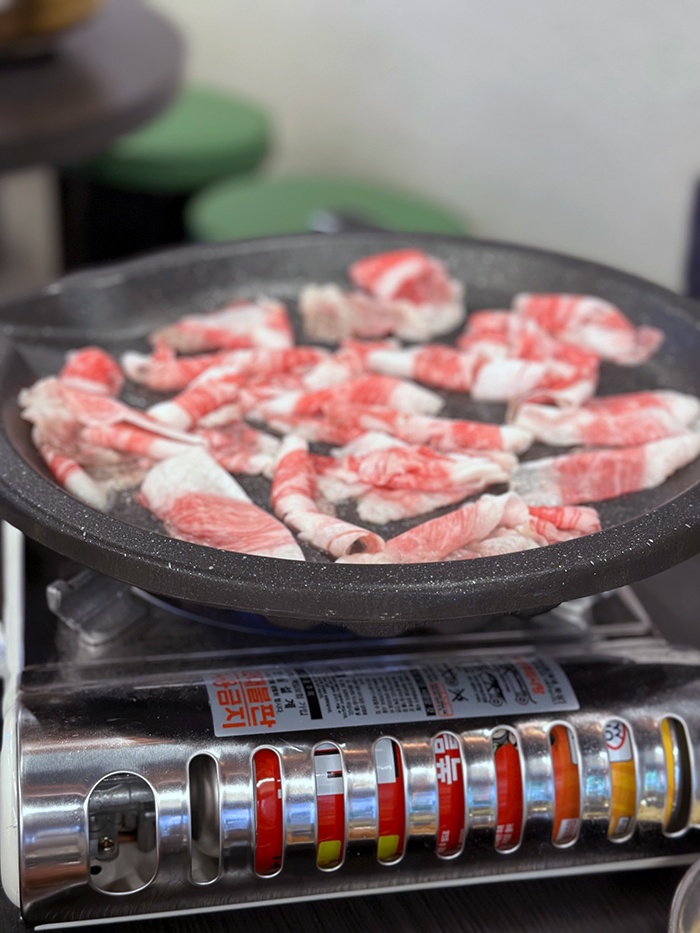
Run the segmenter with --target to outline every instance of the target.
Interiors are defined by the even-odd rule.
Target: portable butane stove
[[[5,524],[3,544],[6,681],[2,778],[2,885],[28,924],[38,929],[71,928],[90,921],[225,909],[230,907],[511,878],[690,863],[699,851],[700,652],[672,648],[661,639],[629,588],[577,600],[529,618],[506,617],[466,631],[416,630],[400,638],[364,640],[329,625],[291,633],[256,617],[168,601],[78,566],[31,544],[24,587],[23,535]]]
[[[194,246],[75,276],[0,308],[0,514],[6,521],[3,549],[6,668],[2,778],[2,882],[27,924],[44,929],[114,919],[494,880],[690,862],[700,850],[700,652],[672,648],[655,632],[630,591],[618,589],[595,598],[586,595],[642,579],[698,554],[700,519],[700,458],[657,487],[598,503],[602,531],[572,541],[481,560],[367,566],[338,564],[307,547],[306,561],[286,561],[215,549],[172,538],[132,497],[103,515],[69,495],[48,475],[17,406],[18,391],[62,367],[66,350],[97,343],[117,358],[126,350],[147,350],[149,333],[184,315],[263,293],[284,301],[299,337],[303,330],[296,301],[305,282],[344,282],[349,265],[364,256],[413,246],[439,258],[468,289],[469,310],[507,307],[520,291],[597,295],[621,308],[636,326],[654,326],[665,333],[664,345],[647,367],[601,366],[600,395],[664,387],[700,397],[697,310],[676,294],[601,266],[535,250],[456,237],[370,232]],[[505,407],[446,392],[446,414],[503,424]],[[251,499],[268,508],[270,491],[262,477],[245,479]],[[17,529],[78,564],[32,545],[24,588],[23,538]],[[377,529],[388,539],[407,528],[394,523]],[[123,397],[132,404],[151,404],[130,388]],[[231,607],[251,607],[267,618],[230,611]],[[550,456],[534,446],[524,457]],[[351,503],[338,513],[354,521]]]

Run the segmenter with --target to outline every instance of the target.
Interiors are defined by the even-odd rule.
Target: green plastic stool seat
[[[265,112],[255,106],[211,89],[188,88],[165,113],[145,127],[123,137],[106,153],[89,163],[90,173],[99,181],[116,187],[156,193],[190,193],[225,176],[250,172],[258,166],[268,151],[270,140],[269,122]]]
[[[216,242],[306,232],[313,228],[314,217],[323,212],[348,216],[372,226],[407,232],[422,232],[460,235],[467,233],[464,223],[455,215],[419,197],[381,186],[330,178],[292,177],[263,180],[224,179],[202,190],[189,201],[185,215],[186,230],[192,239],[202,242]]]

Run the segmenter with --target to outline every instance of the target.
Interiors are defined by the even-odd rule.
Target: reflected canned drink
[[[664,829],[668,832],[673,832],[668,828],[672,825],[674,815],[678,811],[682,782],[681,769],[677,729],[679,725],[676,720],[663,719],[661,726],[661,732],[666,768],[666,776],[667,794],[664,824]]]
[[[670,836],[686,830],[690,818],[692,775],[686,731],[682,723],[677,719],[670,717],[663,720],[661,724],[661,735],[665,758],[667,795],[664,824],[664,832]]]
[[[378,791],[378,834],[377,857],[380,862],[389,864],[398,860],[402,857],[404,849],[406,813],[402,754],[397,742],[389,738],[382,738],[375,744],[374,757]]]
[[[275,875],[281,868],[284,844],[284,828],[280,760],[277,753],[265,747],[254,752],[253,765],[255,788],[255,818],[256,822],[255,871],[258,875],[265,876]]]
[[[521,764],[516,735],[509,729],[501,728],[492,733],[497,784],[497,825],[495,846],[498,851],[509,851],[515,849],[520,843],[522,835],[523,817],[523,789]]]
[[[317,867],[328,870],[334,868],[342,863],[344,854],[345,826],[345,805],[342,757],[338,747],[330,743],[324,743],[316,747],[314,754],[314,762],[317,808]]]
[[[434,853],[439,858],[457,857],[464,849],[468,822],[468,778],[460,736],[444,731],[430,738],[435,772],[437,837]],[[316,745],[312,753],[316,809],[316,865],[323,870],[335,869],[344,862],[346,842],[346,786],[342,748],[329,741]],[[399,862],[405,853],[408,832],[406,770],[401,742],[385,735],[374,742],[372,751],[377,793],[377,860],[385,866]],[[284,847],[284,818],[282,792],[283,759],[278,751],[265,747],[253,753],[255,792],[255,872],[262,876],[272,876],[281,870]],[[499,852],[512,852],[521,845],[524,827],[525,780],[517,734],[513,726],[501,726],[491,732],[497,803],[495,847]],[[575,843],[582,824],[580,767],[575,729],[559,721],[548,729],[554,790],[552,844],[560,848]],[[635,828],[637,803],[634,742],[628,724],[620,719],[607,720],[604,727],[610,777],[609,839],[619,842],[629,838]],[[691,803],[690,756],[683,723],[669,716],[660,722],[659,743],[664,751],[666,795],[663,829],[670,836],[687,829]]]
[[[437,854],[445,859],[459,854],[464,846],[466,831],[466,815],[463,767],[459,740],[453,734],[445,732],[438,735],[433,741],[433,747],[438,786],[438,821]]]
[[[621,720],[609,720],[605,726],[605,737],[610,767],[611,796],[608,835],[611,839],[623,839],[633,831],[636,816],[636,800],[637,792],[634,753],[629,726]]]
[[[557,846],[565,846],[571,843],[577,838],[580,826],[581,791],[580,786],[578,756],[575,739],[571,730],[563,725],[554,725],[549,733],[555,790],[554,823],[552,835],[552,843]]]

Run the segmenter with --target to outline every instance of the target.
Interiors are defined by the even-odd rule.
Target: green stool
[[[334,216],[347,218],[371,226],[407,232],[425,232],[462,235],[466,233],[465,225],[457,216],[427,201],[413,195],[383,187],[339,179],[294,177],[278,179],[241,181],[235,178],[222,180],[202,190],[189,201],[185,214],[186,229],[191,239],[203,242],[214,242],[303,232],[328,226],[331,232]]]
[[[65,174],[63,188],[65,264],[68,269],[86,263],[102,262],[184,241],[183,211],[188,198],[196,191],[224,177],[247,175],[257,169],[267,154],[270,144],[270,121],[261,109],[217,91],[190,88],[162,115],[146,127],[125,136],[107,152],[86,165]]]

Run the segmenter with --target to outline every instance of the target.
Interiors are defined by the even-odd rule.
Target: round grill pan
[[[630,369],[603,364],[601,394],[647,388],[670,388],[700,396],[700,328],[694,305],[668,291],[614,270],[560,255],[495,243],[428,235],[363,232],[328,237],[310,235],[178,249],[68,278],[37,294],[0,307],[0,330],[6,338],[0,347],[0,513],[30,537],[89,567],[152,592],[215,606],[245,609],[271,616],[367,624],[367,632],[393,632],[428,621],[500,614],[550,605],[628,583],[651,575],[700,552],[700,460],[686,467],[659,488],[626,496],[599,505],[604,531],[580,539],[530,551],[490,558],[435,564],[362,566],[334,565],[309,549],[306,564],[214,550],[165,537],[154,519],[136,507],[124,505],[108,516],[88,508],[58,487],[40,461],[16,406],[17,391],[41,375],[58,372],[65,350],[95,342],[114,353],[144,346],[148,331],[187,312],[211,309],[231,298],[263,293],[285,299],[296,319],[295,300],[303,283],[346,280],[347,265],[365,254],[414,245],[444,260],[453,275],[467,282],[468,309],[508,307],[514,292],[551,291],[595,294],[616,303],[635,323],[659,326],[667,336],[661,350],[646,366]],[[454,396],[447,401],[450,414],[502,421],[504,406],[481,406]],[[263,492],[253,481],[248,491],[262,503]],[[379,531],[392,534],[425,518]],[[539,447],[527,457],[551,454],[551,449]],[[126,400],[142,404],[151,400],[128,395]]]

